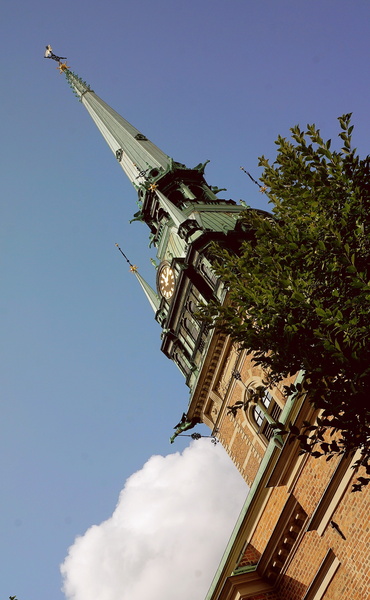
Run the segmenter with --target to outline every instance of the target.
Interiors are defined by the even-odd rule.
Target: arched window
[[[253,411],[252,413],[255,424],[259,434],[262,434],[267,440],[271,439],[274,433],[274,429],[271,425],[268,418],[265,417],[267,413],[273,421],[278,421],[279,418],[282,411],[281,407],[275,401],[269,390],[265,387],[260,398],[263,408],[257,405],[253,407]]]
[[[198,309],[196,304],[193,300],[189,300],[187,306],[188,309],[191,314],[194,315],[195,311],[196,313]]]
[[[259,406],[255,406],[253,412],[253,416],[256,423],[259,428],[262,424],[265,418],[264,411]],[[261,399],[263,405],[267,411],[269,411],[268,410],[273,399],[270,393],[266,388],[263,392]]]

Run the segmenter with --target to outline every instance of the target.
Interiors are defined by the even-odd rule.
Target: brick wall
[[[271,490],[268,502],[250,539],[239,566],[244,566],[257,564],[267,545],[279,521],[280,516],[289,497],[293,495],[307,516],[307,520],[302,526],[301,532],[291,548],[276,581],[276,592],[249,596],[251,600],[302,600],[309,586],[317,574],[324,559],[330,549],[340,564],[324,595],[322,600],[367,600],[370,596],[370,486],[361,492],[351,493],[352,482],[350,481],[324,529],[322,524],[320,536],[317,530],[307,531],[307,524],[322,498],[339,462],[339,457],[326,462],[325,457],[317,459],[309,457],[302,464],[302,470],[295,473],[293,469],[289,486],[282,485]],[[235,418],[224,411],[220,423],[220,440],[249,485],[254,479],[264,454],[266,446],[248,420],[244,411],[239,411]],[[238,366],[243,381],[246,385],[253,378],[261,377],[262,373],[251,361],[249,357],[244,357],[244,362]],[[235,382],[231,392],[223,401],[229,407],[245,397],[245,390],[241,382]],[[274,397],[283,405],[282,393],[275,390]],[[337,529],[330,525],[330,520],[337,524]],[[362,473],[353,476],[353,480]]]
[[[331,519],[338,527],[342,535],[329,524],[320,537],[316,531],[309,531],[305,533],[279,585],[279,589],[285,600],[300,600],[318,571],[323,560],[328,550],[332,549],[339,561],[340,565],[324,596],[324,600],[337,600],[343,598],[347,598],[351,600],[365,600],[370,597],[370,491],[367,487],[361,492],[352,492],[350,482],[338,506],[332,515]],[[321,459],[309,459],[295,487],[294,494],[304,505],[305,510],[309,509],[311,514],[321,496],[320,492],[324,490],[333,471],[331,464]],[[357,477],[354,473],[353,480]]]
[[[261,553],[263,552],[271,536],[271,534],[277,522],[287,500],[287,491],[285,487],[279,487],[272,490],[268,503],[262,515],[251,539],[251,544]]]
[[[246,427],[242,425],[240,419],[235,418],[231,415],[225,414],[219,425],[219,429],[218,438],[249,486],[251,485],[256,475],[263,457],[266,448],[261,444],[255,443],[256,434],[253,435]]]
[[[328,483],[338,464],[340,458],[333,458],[330,462],[326,461],[325,457],[315,458],[309,457],[307,461],[303,472],[294,489],[294,494],[308,515],[312,514],[324,492]]]
[[[267,447],[267,440],[259,434],[257,425],[248,417],[243,409],[239,410],[235,416],[228,414],[228,407],[244,400],[246,396],[246,386],[253,382],[257,385],[261,385],[265,374],[260,367],[255,366],[250,355],[244,353],[237,367],[241,376],[241,381],[234,381],[230,390],[225,381],[230,382],[232,366],[236,364],[235,356],[232,361],[228,358],[224,359],[225,365],[222,370],[219,378],[214,385],[214,390],[220,391],[221,387],[224,393],[228,389],[228,395],[225,395],[222,402],[223,406],[223,413],[217,425],[218,429],[218,438],[250,487],[253,482]],[[286,400],[280,390],[276,388],[274,392],[274,398],[282,408]],[[293,378],[289,378],[288,383]]]
[[[238,568],[246,566],[253,565],[257,564],[261,555],[261,554],[252,544],[248,544],[238,565]]]
[[[280,594],[276,591],[268,591],[270,592],[259,593],[255,595],[248,597],[244,598],[248,598],[248,600],[281,600],[281,598]]]
[[[328,524],[320,536],[316,530],[307,531],[307,524],[330,480],[335,468],[336,459],[328,462],[324,460],[309,458],[292,490],[283,485],[272,489],[270,497],[240,562],[239,566],[256,564],[266,548],[285,505],[291,493],[298,500],[307,514],[307,522],[303,524],[300,537],[291,552],[276,584],[276,589],[284,600],[301,600],[318,572],[329,549],[333,551],[340,564],[323,597],[324,600],[367,600],[370,596],[370,488],[365,488],[360,492],[352,492],[352,483],[361,472],[353,474],[337,506],[331,515]],[[330,520],[338,526],[339,531],[331,525]],[[254,600],[258,597],[250,596]]]

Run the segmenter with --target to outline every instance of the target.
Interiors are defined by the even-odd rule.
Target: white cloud
[[[223,552],[247,492],[247,486],[220,445],[215,447],[207,440],[198,440],[182,453],[151,457],[142,469],[129,478],[120,494],[117,506],[112,516],[101,524],[92,526],[84,535],[76,539],[61,567],[64,583],[64,591],[67,597],[76,600],[149,600],[163,600],[167,598],[178,600],[203,600]]]

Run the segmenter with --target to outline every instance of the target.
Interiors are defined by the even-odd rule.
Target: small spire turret
[[[158,296],[154,290],[145,280],[140,274],[136,265],[133,265],[117,243],[116,246],[130,267],[130,272],[134,273],[146,296],[148,300],[150,305],[156,314],[159,309],[160,301]]]
[[[171,203],[167,197],[161,192],[157,189],[155,189],[155,193],[159,200],[159,202],[163,209],[168,212],[170,217],[177,228],[186,220],[186,216],[177,208],[175,204]]]

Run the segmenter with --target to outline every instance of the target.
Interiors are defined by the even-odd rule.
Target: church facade
[[[352,466],[356,458],[316,459],[299,453],[298,441],[292,443],[276,435],[273,425],[276,421],[298,425],[317,416],[306,398],[298,401],[284,396],[283,385],[302,380],[303,374],[299,373],[275,388],[267,389],[264,384],[264,374],[246,351],[239,348],[224,334],[211,329],[197,317],[198,306],[214,300],[227,302],[227,291],[212,270],[211,243],[216,242],[235,251],[249,233],[242,229],[238,217],[244,208],[233,201],[218,198],[219,190],[208,185],[204,177],[205,163],[190,169],[169,157],[97,96],[84,81],[67,67],[62,70],[73,91],[88,111],[138,195],[139,210],[134,217],[148,224],[151,242],[157,248],[156,290],[132,267],[161,327],[161,350],[181,371],[190,390],[190,402],[173,437],[203,422],[222,444],[250,487],[243,509],[207,596],[207,600],[334,600],[346,596],[352,600],[365,600],[370,594],[370,533],[368,525],[370,506],[369,492],[351,493],[351,484],[356,474]],[[238,402],[244,407],[237,411],[229,410]]]

